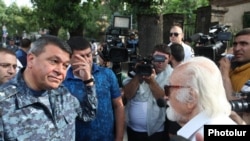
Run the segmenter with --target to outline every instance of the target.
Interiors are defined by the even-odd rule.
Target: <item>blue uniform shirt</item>
[[[27,53],[21,49],[18,49],[15,53],[18,60],[19,58],[19,60],[23,66],[24,67],[26,67],[27,63]]]
[[[75,123],[76,117],[81,120],[86,122],[95,118],[97,102],[95,91],[95,86],[91,87],[86,87],[85,91],[88,93],[88,98],[82,103],[83,109],[80,105],[79,101],[73,96],[70,93],[64,86],[60,85],[57,89],[41,91],[36,91],[29,89],[23,79],[22,69],[13,79],[6,83],[0,86],[0,141],[14,141],[18,140],[27,141],[75,141]]]

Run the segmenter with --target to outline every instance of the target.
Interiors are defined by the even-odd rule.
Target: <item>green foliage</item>
[[[127,15],[124,10],[124,3],[120,2],[116,0],[109,0],[104,2],[101,0],[96,0],[92,1],[88,1],[88,3],[86,3],[84,8],[87,13],[87,20],[85,20],[85,36],[92,38],[98,39],[100,35],[106,34],[105,33],[105,31],[108,26],[112,23],[112,15],[116,14],[123,15]]]
[[[26,23],[25,19],[22,15],[22,13],[20,9],[16,4],[17,3],[15,3],[11,4],[7,9],[6,7],[5,13],[7,16],[7,17],[4,21],[4,23],[6,26],[8,30],[8,36],[11,37],[12,37],[17,34],[17,35],[21,35],[24,30],[26,29],[24,28]]]
[[[120,0],[129,4],[130,4],[133,13],[138,14],[158,14],[162,13],[165,7],[164,4],[165,3],[164,0]]]
[[[194,11],[195,10],[199,7],[206,6],[210,3],[209,2],[208,0],[119,0],[121,1],[129,3],[132,8],[133,13],[136,14],[159,14],[176,13],[180,13],[185,15],[188,22],[190,21],[194,21],[195,16]]]
[[[206,6],[209,4],[208,0],[186,0],[184,1],[180,0],[169,0],[166,4],[167,6],[164,11],[164,13],[177,13],[184,14],[186,18],[185,19],[186,23],[190,23],[194,22],[195,18],[195,12],[194,12],[197,8],[201,7]]]
[[[32,9],[28,7],[24,6],[25,7],[18,7],[16,3],[15,2],[10,5],[11,6],[6,7],[6,5],[0,0],[0,14],[1,26],[5,25],[7,28],[9,38],[10,37],[17,35],[21,36],[25,30],[26,33],[28,33],[32,31],[37,31],[38,27],[36,20],[35,16],[36,17],[33,13]]]
[[[61,27],[68,30],[69,32],[71,31],[75,31],[84,30],[85,33],[89,35],[86,36],[95,36],[97,35],[93,33],[97,33],[100,28],[96,25],[96,21],[103,15],[109,15],[110,13],[107,7],[103,6],[100,5],[100,1],[90,0],[81,3],[81,0],[62,0],[59,2],[56,0],[31,0],[35,8],[36,6],[36,14],[40,23],[42,23],[41,26],[45,28],[56,28],[60,29]]]
[[[62,28],[70,32],[71,31],[83,30],[86,36],[93,38],[97,38],[101,32],[105,32],[104,30],[111,24],[112,20],[112,15],[116,14],[129,16],[133,14],[133,23],[136,23],[136,18],[137,14],[157,14],[176,13],[180,13],[185,14],[187,22],[194,21],[195,13],[194,15],[194,10],[199,7],[203,6],[208,5],[208,0],[140,0],[85,0],[83,3],[82,0],[59,0],[61,1],[53,0],[31,0],[34,8],[24,7],[18,7],[14,2],[10,7],[6,7],[2,0],[0,0],[0,17],[2,24],[7,24],[8,31],[12,35],[16,33],[20,34],[24,31],[29,32],[33,31],[37,31],[41,28],[55,29],[60,30],[60,35]],[[104,15],[108,19],[103,19]]]
[[[6,7],[5,3],[1,0],[0,1],[0,13],[1,27],[3,23],[4,24],[5,24],[8,18],[6,14],[5,13]]]
[[[63,29],[65,28],[60,28],[60,30],[58,32],[58,37],[66,41],[67,39],[68,41],[68,34],[67,30]]]

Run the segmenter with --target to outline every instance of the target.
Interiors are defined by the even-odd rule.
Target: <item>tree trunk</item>
[[[138,26],[139,44],[139,51],[138,53],[143,57],[151,54],[152,52],[153,47],[157,44],[163,43],[163,19],[161,14],[157,15],[138,15]]]

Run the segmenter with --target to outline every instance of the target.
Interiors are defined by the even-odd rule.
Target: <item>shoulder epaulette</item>
[[[17,87],[14,85],[10,85],[0,90],[0,102],[1,102],[10,97],[16,94],[17,92]]]

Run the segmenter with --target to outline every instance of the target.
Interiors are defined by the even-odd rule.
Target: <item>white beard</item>
[[[182,117],[182,116],[173,109],[169,101],[168,102],[169,107],[166,109],[166,114],[168,119],[172,121],[178,121],[176,122],[181,121]]]

